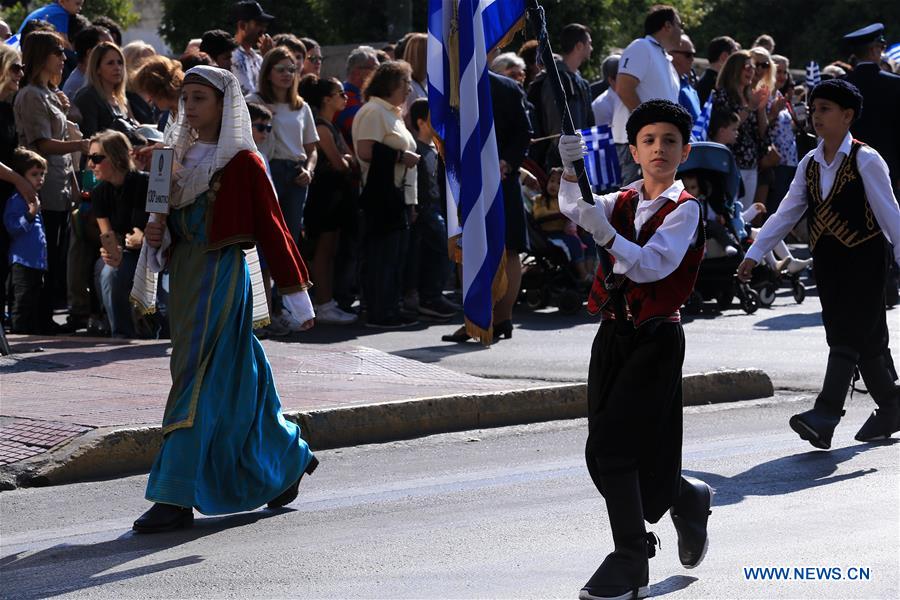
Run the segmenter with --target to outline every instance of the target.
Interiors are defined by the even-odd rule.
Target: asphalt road
[[[515,329],[511,340],[503,340],[488,350],[475,343],[458,344],[441,342],[441,335],[453,332],[461,322],[461,317],[448,324],[422,324],[416,328],[384,332],[357,326],[341,327],[323,326],[291,338],[291,342],[322,343],[348,341],[423,362],[435,362],[446,368],[479,376],[507,379],[577,382],[585,381],[591,344],[599,323],[584,311],[574,316],[561,315],[554,307],[533,312],[519,304],[514,314]],[[819,301],[813,286],[803,304],[795,304],[788,288],[782,288],[772,308],[759,310],[750,316],[735,308],[714,316],[710,314],[685,318],[686,347],[684,373],[698,373],[719,369],[758,368],[768,372],[777,389],[809,391],[818,389],[821,384],[827,351]],[[900,364],[897,341],[900,336],[900,308],[888,311],[888,323],[894,342],[894,361]]]
[[[47,598],[573,598],[611,546],[605,509],[583,466],[584,421],[560,422],[442,435],[411,441],[320,452],[321,466],[302,486],[300,498],[285,509],[214,518],[199,517],[193,530],[140,537],[129,532],[130,522],[149,505],[142,498],[146,476],[49,488],[21,489],[0,494],[0,597],[14,599]],[[704,564],[689,572],[678,565],[674,530],[667,516],[652,528],[662,539],[662,550],[651,562],[651,594],[671,598],[900,598],[900,520],[900,444],[857,445],[851,438],[871,408],[867,397],[854,396],[830,452],[815,451],[786,427],[789,415],[810,405],[808,396],[685,409],[684,468],[717,488],[710,524],[711,548]],[[746,580],[744,568],[783,567],[813,579],[772,581]],[[806,568],[841,569],[841,580],[823,580]]]

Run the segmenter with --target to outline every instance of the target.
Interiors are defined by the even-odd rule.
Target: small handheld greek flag
[[[812,61],[806,65],[806,81],[805,81],[808,92],[809,91],[821,82],[821,77],[820,68],[817,62]]]
[[[886,49],[884,55],[891,61],[895,63],[900,62],[900,43],[895,43]]]
[[[711,116],[713,104],[713,96],[712,92],[703,107],[700,114],[694,124],[692,130],[692,141],[706,141],[708,136],[708,132]]]
[[[617,187],[621,184],[622,176],[610,127],[606,125],[602,125],[584,129],[580,131],[588,150],[584,160],[586,173],[592,186],[601,190]]]

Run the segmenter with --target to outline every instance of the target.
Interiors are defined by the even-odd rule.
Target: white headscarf
[[[172,208],[180,208],[190,204],[201,194],[208,189],[212,176],[221,169],[238,153],[244,150],[257,152],[257,148],[253,140],[250,115],[237,79],[231,72],[211,66],[196,66],[185,72],[185,83],[190,83],[189,79],[192,75],[201,77],[213,87],[224,94],[222,124],[216,148],[210,161],[205,161],[191,169],[179,168],[174,175],[174,184],[170,202]],[[171,126],[166,128],[165,144],[175,149],[175,165],[181,165],[187,152],[197,139],[197,135],[185,118],[184,100],[180,99],[177,119]]]

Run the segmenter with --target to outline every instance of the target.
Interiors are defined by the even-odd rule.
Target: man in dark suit
[[[881,54],[886,46],[884,36],[884,26],[880,22],[845,35],[844,40],[850,48],[857,61],[855,67],[845,78],[858,88],[863,97],[863,109],[861,115],[851,128],[851,132],[855,138],[870,145],[882,156],[889,166],[891,180],[895,190],[900,190],[900,101],[900,76],[885,72],[880,68]]]

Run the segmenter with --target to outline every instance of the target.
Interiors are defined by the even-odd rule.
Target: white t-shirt
[[[636,90],[639,100],[643,102],[652,99],[665,99],[677,103],[680,87],[679,78],[671,62],[671,57],[652,35],[634,40],[625,50],[620,57],[618,74],[630,75],[640,80]],[[615,143],[623,144],[627,143],[626,124],[631,111],[621,101],[615,110],[612,125],[613,139]]]
[[[611,125],[616,107],[622,103],[613,88],[609,88],[592,101],[591,105],[595,120],[595,125]]]
[[[256,94],[247,95],[247,101],[265,104],[273,113],[272,125],[273,129],[266,141],[259,149],[269,160],[289,160],[302,162],[308,159],[304,144],[315,143],[320,140],[316,129],[314,116],[308,103],[304,102],[303,106],[296,110],[291,110],[288,103],[266,103]]]

